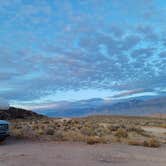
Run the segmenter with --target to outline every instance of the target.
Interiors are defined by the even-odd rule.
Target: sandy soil
[[[141,166],[165,166],[166,160],[166,146],[162,146],[161,148],[151,148],[139,147],[124,145],[117,144],[101,145],[89,145],[78,143],[68,143],[40,142],[20,141],[11,139],[5,142],[4,144],[0,145],[0,166]]]
[[[143,130],[154,133],[155,134],[162,134],[166,133],[166,128],[156,127],[142,127]]]

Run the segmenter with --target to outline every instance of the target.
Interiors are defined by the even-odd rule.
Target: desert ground
[[[165,166],[166,160],[166,147],[165,145],[159,148],[151,148],[139,146],[129,146],[131,145],[112,143],[114,144],[104,144],[88,145],[84,143],[75,143],[63,142],[59,143],[51,142],[37,142],[25,140],[19,140],[11,138],[1,145],[0,150],[0,166],[79,166],[123,166]]]
[[[89,117],[68,119],[70,118],[43,118],[17,119],[11,120],[11,136],[5,142],[0,145],[0,166],[79,166],[141,166],[165,166],[166,160],[166,119],[150,117],[136,117],[114,116],[91,116]]]
[[[75,142],[83,142],[89,144],[104,143],[102,144],[115,143],[123,143],[131,145],[143,146],[148,147],[158,147],[166,144],[166,119],[145,117],[109,116],[89,116],[91,117],[69,119],[63,118],[55,118],[23,119],[11,120],[11,135],[18,139],[26,139],[44,141],[61,141],[68,142],[66,141]]]

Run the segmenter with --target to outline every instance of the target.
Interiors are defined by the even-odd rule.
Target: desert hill
[[[34,112],[27,110],[13,107],[9,107],[9,109],[5,110],[0,110],[0,119],[3,120],[8,120],[17,119],[21,119],[36,118],[40,118],[44,116],[42,115],[40,115]]]

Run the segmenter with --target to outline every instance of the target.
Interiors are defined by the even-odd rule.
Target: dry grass
[[[109,116],[91,116],[93,117],[81,118],[69,119],[69,120],[45,118],[40,119],[24,120],[13,120],[11,128],[11,135],[20,138],[35,139],[39,140],[66,141],[70,141],[85,142],[89,144],[102,143],[120,142],[127,143],[131,145],[135,145],[151,147],[157,147],[161,142],[165,142],[160,137],[155,140],[153,134],[143,130],[140,126],[164,126],[166,123],[166,119],[151,118],[135,117]]]

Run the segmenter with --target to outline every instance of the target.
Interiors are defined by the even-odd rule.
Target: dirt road
[[[10,139],[4,144],[0,146],[0,166],[141,166],[165,166],[166,160],[166,146],[161,147],[156,149],[154,148],[149,148],[139,147],[124,145],[117,144],[101,145],[89,145],[78,143],[63,143],[45,142],[43,143],[37,142],[21,141]]]

